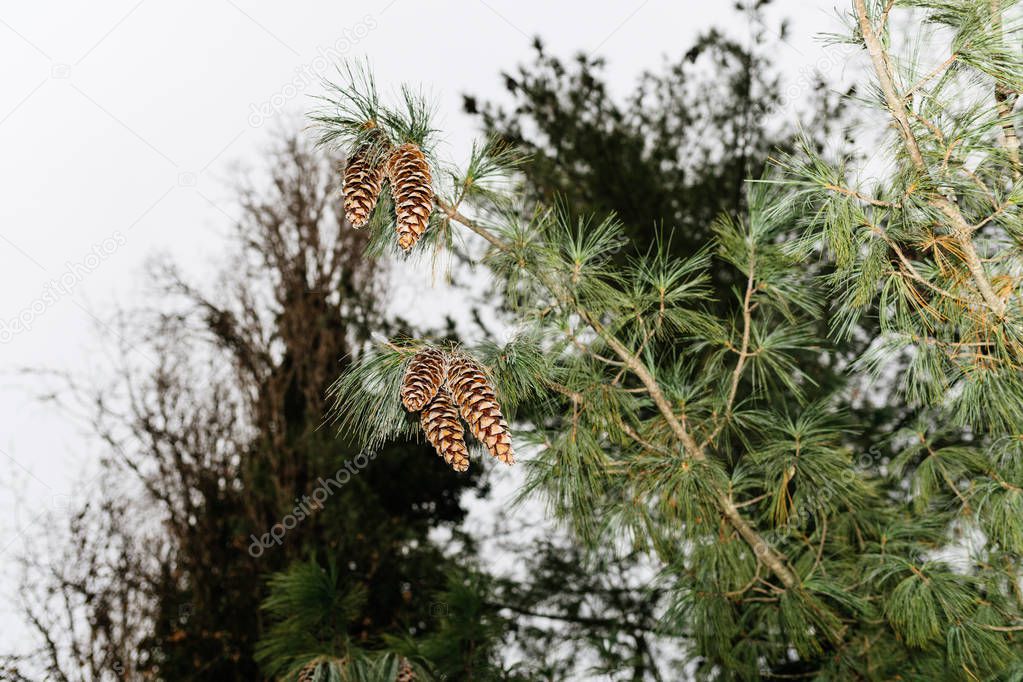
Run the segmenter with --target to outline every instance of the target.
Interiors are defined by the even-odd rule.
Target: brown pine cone
[[[395,682],[415,682],[417,678],[413,670],[411,665],[407,659],[402,658],[399,667],[397,674],[395,678]]]
[[[314,682],[316,675],[321,664],[321,661],[312,661],[303,667],[299,672],[296,678],[296,682]]]
[[[473,435],[486,446],[491,455],[508,465],[514,464],[510,432],[502,414],[493,388],[482,369],[475,360],[463,354],[458,354],[451,357],[448,362],[447,381],[455,401],[459,407],[461,415],[468,424]]]
[[[458,412],[447,388],[441,388],[421,413],[421,424],[427,439],[434,447],[437,452],[455,471],[462,472],[467,471],[469,464],[468,453],[464,438],[464,428],[459,418]]]
[[[347,657],[325,659],[321,657],[306,664],[299,672],[296,678],[296,682],[317,682],[317,680],[323,681],[331,679],[333,673],[341,674],[347,665]]]
[[[396,212],[396,228],[399,246],[406,252],[418,241],[426,230],[433,205],[434,196],[429,165],[423,153],[416,144],[406,143],[394,150],[387,164],[387,175],[391,185],[391,190]]]
[[[411,412],[416,412],[422,409],[435,395],[443,382],[445,374],[445,355],[439,350],[427,347],[417,353],[410,362],[403,378],[400,394],[403,403],[406,409]]]
[[[355,152],[349,159],[344,172],[342,188],[344,199],[345,218],[355,227],[362,227],[368,222],[378,200],[380,194],[385,172],[385,163],[380,159],[376,158],[369,148],[364,148]]]

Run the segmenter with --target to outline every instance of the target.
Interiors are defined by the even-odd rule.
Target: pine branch
[[[896,204],[889,202],[876,199],[865,195],[859,192],[831,183],[824,184],[824,188],[842,195],[853,197],[858,200],[873,206],[888,208],[894,208]]]
[[[911,263],[897,243],[890,237],[884,229],[876,225],[871,225],[871,230],[881,238],[895,253],[905,270],[906,275],[912,279],[928,287],[937,293],[950,299],[962,302],[966,302],[963,298],[952,293],[941,287],[934,284],[922,276]]]
[[[1004,138],[1003,143],[1012,166],[1014,180],[1018,181],[1021,177],[1020,142],[1012,118],[1013,110],[1018,94],[1005,84],[996,82],[994,92],[997,113],[999,118]],[[992,25],[997,39],[1000,43],[1004,41],[1002,21],[1002,5],[1001,0],[990,0],[990,8],[992,16]]]
[[[625,366],[641,383],[673,433],[690,457],[699,462],[707,462],[708,456],[676,414],[660,385],[647,366],[614,335],[587,311],[579,307],[546,281],[542,273],[533,273],[563,303],[571,305],[579,316],[620,359]],[[753,550],[759,561],[763,562],[787,588],[796,589],[800,588],[800,579],[788,565],[786,558],[767,541],[745,518],[727,493],[716,490],[716,504],[727,520]],[[502,251],[509,251],[511,247],[487,229],[459,212],[456,208],[437,196],[435,201],[440,210],[457,222],[483,238]]]
[[[704,440],[704,445],[709,445],[720,432],[731,418],[740,380],[747,360],[750,356],[749,347],[752,324],[752,311],[751,302],[755,287],[755,279],[754,256],[751,254],[742,311],[743,319],[743,330],[736,365],[732,372],[729,391],[722,419],[709,436]]]
[[[449,218],[459,223],[468,229],[485,239],[498,249],[504,251],[509,251],[511,247],[506,243],[490,231],[479,225],[459,212],[457,206],[447,204],[444,200],[439,197],[435,197],[435,202],[439,209],[445,213]]]
[[[896,122],[912,163],[922,175],[929,176],[930,172],[910,123],[904,99],[899,96],[893,80],[890,59],[886,50],[874,29],[864,0],[854,0],[860,29],[883,94],[890,112]],[[995,293],[981,262],[972,240],[973,227],[966,221],[957,205],[940,194],[932,194],[928,201],[949,219],[951,231],[962,250],[964,260],[986,305],[1000,318],[1005,316],[1006,305]]]
[[[514,604],[498,602],[491,602],[486,605],[492,608],[502,610],[508,610],[522,615],[571,623],[605,628],[618,629],[623,626],[623,622],[619,619],[592,617],[561,613],[544,613]],[[649,626],[625,622],[631,630],[660,634],[662,632],[654,626]]]
[[[927,83],[950,67],[959,58],[959,54],[954,52],[943,62],[922,77],[903,94],[903,99],[907,99]]]
[[[623,422],[619,422],[619,426],[626,435],[647,451],[656,453],[668,457],[675,456],[672,452],[666,448],[658,446],[646,440],[631,426]]]
[[[983,628],[983,629],[998,632],[1014,632],[1023,631],[1023,625],[1007,626],[996,626],[983,624],[979,626]]]

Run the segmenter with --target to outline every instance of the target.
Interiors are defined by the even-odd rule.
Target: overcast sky
[[[227,183],[233,163],[257,164],[271,132],[283,121],[297,121],[337,59],[369,57],[384,91],[404,81],[421,84],[436,102],[446,143],[439,152],[461,159],[475,131],[471,120],[460,113],[461,94],[502,97],[501,72],[530,57],[530,39],[539,34],[552,52],[566,57],[580,51],[605,55],[614,93],[628,93],[637,74],[683,53],[697,33],[713,25],[727,26],[739,37],[747,31],[727,1],[631,0],[616,3],[474,0],[462,2],[273,2],[269,0],[115,0],[86,2],[0,4],[0,61],[5,64],[0,106],[0,472],[0,643],[21,637],[13,607],[12,556],[31,548],[41,532],[38,510],[60,511],[97,492],[89,484],[100,449],[75,421],[52,406],[32,399],[32,384],[17,374],[20,367],[44,368],[101,378],[117,339],[103,331],[116,308],[139,301],[147,258],[167,253],[200,281],[217,263],[235,209]],[[774,56],[793,86],[816,65],[838,79],[845,64],[828,57],[813,35],[838,29],[833,0],[777,0],[771,16],[792,18],[792,32]]]

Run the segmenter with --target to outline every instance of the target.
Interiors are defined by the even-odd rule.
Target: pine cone
[[[463,472],[468,469],[469,464],[467,447],[464,441],[464,428],[459,418],[458,412],[447,388],[441,388],[433,399],[423,410],[421,416],[421,425],[428,441],[433,445],[437,452],[455,471]]]
[[[485,445],[492,456],[509,465],[514,463],[510,434],[493,389],[482,369],[473,359],[463,354],[452,356],[448,364],[447,381],[455,401],[459,406],[461,415],[469,425],[471,431],[475,437]]]
[[[314,682],[319,668],[321,664],[321,661],[312,661],[304,666],[299,672],[296,678],[296,682]]]
[[[347,665],[347,657],[325,659],[321,657],[306,664],[299,672],[296,678],[296,682],[321,682],[330,679],[333,672],[341,673]]]
[[[344,172],[342,188],[344,197],[345,218],[355,227],[361,227],[368,222],[380,195],[386,165],[382,160],[376,159],[369,148],[364,148],[355,152],[349,159]]]
[[[408,660],[403,658],[402,657],[399,667],[399,669],[395,678],[395,682],[415,682],[417,678]]]
[[[387,164],[387,172],[396,211],[396,228],[398,235],[398,245],[407,252],[420,238],[426,230],[433,205],[433,193],[429,165],[423,153],[416,144],[406,143],[397,148],[392,154]]]
[[[409,412],[416,412],[422,409],[436,394],[443,381],[445,372],[445,357],[442,352],[433,348],[424,348],[415,355],[410,362],[403,378],[400,394],[403,404]]]

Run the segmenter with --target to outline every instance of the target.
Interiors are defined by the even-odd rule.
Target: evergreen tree
[[[779,170],[749,188],[744,210],[714,220],[712,247],[678,259],[666,230],[649,249],[629,249],[624,228],[614,217],[583,218],[568,208],[537,206],[529,193],[496,190],[517,178],[507,152],[495,144],[478,147],[464,169],[436,187],[435,210],[418,251],[450,245],[457,233],[484,239],[484,262],[518,321],[519,334],[508,343],[442,349],[475,357],[497,389],[497,403],[511,419],[532,492],[592,545],[625,543],[655,558],[673,606],[661,625],[689,644],[700,677],[749,679],[778,676],[830,679],[979,679],[1023,673],[1015,631],[1023,630],[1018,561],[1023,527],[1019,506],[1023,389],[1019,365],[1020,172],[1013,106],[1023,83],[1023,66],[1009,36],[1019,36],[1018,20],[997,2],[912,1],[932,43],[942,40],[943,55],[931,60],[889,30],[895,3],[853,1],[851,41],[865,48],[877,87],[869,91],[893,121],[885,173],[869,187],[857,182],[855,168],[828,164],[810,144],[783,157]],[[341,429],[376,445],[416,433],[418,423],[401,406],[398,388],[407,362],[429,342],[396,338],[365,357],[333,387]],[[366,129],[380,130],[382,154],[409,142],[429,149],[419,101],[409,93],[401,109],[379,104],[363,78],[339,85],[334,109],[319,116],[326,140],[350,147],[365,143]],[[387,187],[369,226],[380,243],[395,242],[394,217]],[[713,262],[733,269],[733,306],[719,306],[709,275]],[[866,390],[890,408],[887,423],[866,422],[854,409]],[[821,365],[844,370],[842,384],[816,382]],[[843,342],[877,329],[865,353]],[[885,447],[864,453],[864,437]],[[822,316],[832,322],[829,336],[820,334]]]
[[[818,75],[799,80],[800,97],[809,103],[801,121],[793,109],[791,86],[785,103],[781,80],[772,61],[788,37],[787,25],[771,26],[763,13],[767,2],[752,2],[738,8],[751,36],[748,43],[736,41],[716,29],[707,32],[679,59],[644,74],[626,100],[616,101],[604,77],[602,60],[581,56],[570,62],[561,61],[536,43],[536,59],[504,77],[513,104],[506,106],[466,97],[466,110],[480,116],[485,132],[524,151],[525,158],[518,168],[525,190],[540,203],[558,198],[570,212],[602,218],[613,213],[622,224],[630,244],[616,255],[618,259],[653,246],[663,232],[658,225],[672,225],[671,254],[681,257],[707,247],[714,216],[745,211],[747,173],[762,174],[770,154],[796,150],[801,142],[799,130],[812,131],[814,149],[848,148],[847,132],[856,113]],[[667,607],[669,592],[659,584],[647,585],[651,572],[643,554],[604,545],[583,549],[569,538],[545,537],[538,543],[524,542],[508,551],[531,558],[526,582],[507,586],[556,628],[535,628],[536,619],[520,618],[530,637],[516,636],[516,643],[529,649],[533,660],[543,660],[558,642],[557,654],[549,657],[553,679],[563,679],[577,665],[600,673],[616,670],[619,677],[658,677],[658,666],[668,671],[685,650],[656,625]],[[715,305],[727,310],[740,302],[729,294],[739,275],[729,264],[717,258],[710,263]],[[821,366],[807,368],[820,385],[837,386],[844,381],[839,367]],[[879,422],[888,418],[884,407],[857,405],[857,418]],[[647,342],[652,354],[663,344],[671,349],[688,341],[675,336]],[[844,353],[854,352],[861,339],[846,340]],[[579,614],[609,614],[578,623]],[[874,443],[865,432],[861,448],[868,451]],[[828,321],[823,315],[818,323],[825,333]]]
[[[764,13],[771,0],[752,0],[738,4],[735,20],[749,41],[740,41],[717,29],[708,30],[676,59],[643,74],[624,100],[616,100],[604,74],[604,58],[581,54],[567,62],[548,52],[539,38],[534,43],[534,60],[502,75],[510,104],[482,101],[477,95],[464,97],[464,111],[478,117],[485,132],[518,149],[524,157],[521,168],[524,187],[534,200],[550,205],[560,200],[573,215],[602,218],[613,212],[637,250],[655,241],[658,226],[672,226],[676,234],[671,246],[675,255],[688,255],[704,247],[713,234],[710,226],[720,213],[739,213],[745,208],[745,180],[762,175],[770,154],[795,148],[800,128],[812,132],[814,143],[821,148],[848,124],[845,101],[832,93],[825,78],[817,73],[802,84],[799,98],[810,104],[802,122],[779,115],[794,104],[783,95],[782,78],[773,59],[790,35],[786,21],[774,26]]]

